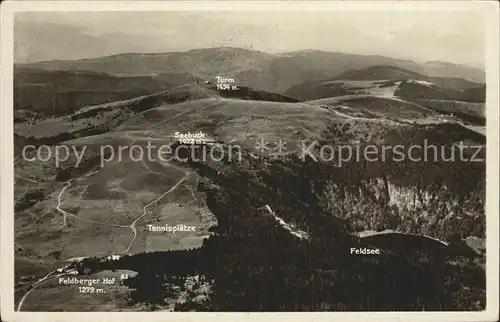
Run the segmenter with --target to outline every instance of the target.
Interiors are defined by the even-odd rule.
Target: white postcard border
[[[253,321],[257,319],[297,321],[330,321],[334,319],[358,321],[498,321],[499,303],[499,200],[499,31],[499,5],[497,1],[319,1],[132,1],[3,1],[0,6],[1,22],[1,83],[0,96],[2,100],[0,111],[0,173],[1,255],[0,259],[1,271],[0,278],[1,288],[0,299],[1,319],[5,321],[98,321],[105,320],[136,321],[141,318],[150,321],[163,321],[167,319],[178,321],[228,322],[236,320]],[[226,313],[140,312],[125,313],[121,312],[54,312],[14,312],[14,267],[13,172],[13,16],[15,12],[24,11],[271,11],[279,11],[410,11],[478,11],[484,14],[486,47],[486,72],[487,94],[486,106],[487,126],[487,191],[486,206],[487,226],[486,230],[487,248],[486,268],[487,278],[487,305],[485,311],[475,312],[347,312],[305,313],[300,312],[274,313]]]

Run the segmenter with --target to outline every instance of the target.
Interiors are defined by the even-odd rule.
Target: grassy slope
[[[41,113],[46,116],[58,116],[70,114],[82,107],[127,99],[160,91],[181,84],[194,81],[192,76],[185,74],[163,74],[153,77],[148,76],[126,77],[117,77],[106,74],[86,71],[52,71],[40,69],[18,67],[15,69],[14,86],[15,100],[14,104],[15,110],[25,110],[21,113],[17,113],[18,119],[22,120],[23,113]]]
[[[308,81],[313,81],[332,78],[350,70],[366,68],[373,65],[391,65],[407,69],[413,72],[435,76],[461,77],[474,81],[484,81],[484,72],[479,70],[457,65],[441,66],[424,65],[413,62],[372,55],[358,55],[333,52],[311,51],[303,51],[280,54],[272,54],[236,48],[209,48],[178,52],[155,54],[124,54],[98,58],[73,61],[58,61],[34,63],[28,66],[40,68],[65,70],[72,69],[104,72],[116,75],[126,76],[156,74],[165,72],[176,73],[189,73],[202,78],[213,79],[217,76],[232,77],[242,85],[250,86],[254,88],[273,92],[282,93],[292,86]]]
[[[308,271],[304,276],[304,267],[322,270],[333,262],[320,262],[326,254],[337,255],[329,246],[331,242],[313,246],[305,252],[311,254],[312,265],[298,266],[290,260],[300,261],[304,253],[280,232],[270,234],[268,229],[276,229],[268,225],[260,226],[260,218],[252,223],[240,219],[255,214],[255,208],[267,202],[287,221],[291,220],[311,231],[320,240],[330,237],[328,229],[335,229],[334,217],[342,217],[361,229],[377,229],[383,226],[408,231],[427,229],[427,234],[446,239],[453,233],[481,235],[481,231],[471,232],[473,220],[481,221],[481,184],[483,179],[480,164],[467,178],[468,185],[463,182],[464,164],[428,167],[421,164],[392,164],[389,169],[382,169],[376,164],[351,163],[345,168],[299,162],[291,158],[267,162],[247,158],[244,162],[225,166],[215,163],[208,165],[223,173],[219,176],[202,166],[191,165],[201,178],[212,180],[223,189],[218,192],[208,191],[207,202],[221,224],[224,248],[215,248],[218,252],[227,251],[228,261],[220,264],[218,292],[213,304],[229,309],[246,304],[246,308],[280,310],[279,306],[268,299],[285,296],[279,289],[289,290],[283,276],[299,285],[299,291],[290,295],[292,299],[300,299],[310,309],[317,310],[322,303],[305,301],[299,294],[315,294],[320,299],[328,299],[333,294],[337,302],[343,302],[353,309],[366,308],[367,302],[358,302],[357,295],[349,298],[343,287],[370,290],[368,299],[389,284],[379,283],[375,280],[391,281],[386,274],[399,260],[384,257],[383,263],[359,263],[333,280],[322,273]],[[332,144],[362,138],[369,130],[387,142],[414,143],[426,136],[445,143],[466,138],[477,139],[474,134],[460,127],[404,125],[390,122],[374,123],[369,121],[351,120],[321,107],[306,103],[274,102],[220,98],[212,90],[199,86],[184,86],[163,95],[162,99],[168,103],[132,115],[110,133],[80,138],[67,143],[80,145],[121,144],[137,139],[138,144],[144,144],[146,139],[167,143],[175,131],[205,131],[220,141],[241,143],[246,149],[253,150],[256,138],[260,135],[270,139],[283,138],[290,152],[300,139],[316,139]],[[103,193],[116,187],[132,187],[133,198],[126,194],[118,197],[127,202],[125,209],[133,214],[163,185],[171,187],[172,183],[167,177],[164,183],[135,175],[149,172],[143,165],[127,163],[131,166],[124,169],[123,164],[112,164],[102,172],[81,182],[81,189],[68,190],[68,205],[71,210],[86,209],[82,216],[118,215],[110,201],[104,204],[96,194],[78,199],[85,186],[95,184],[97,189],[86,191]],[[34,235],[20,235],[22,241],[36,245],[43,244],[41,255],[50,259],[50,252],[62,248],[68,255],[85,252],[114,252],[129,240],[112,231],[71,221],[67,230],[76,229],[70,238],[56,229],[61,225],[61,215],[54,213],[41,222],[43,242]],[[401,106],[401,102],[370,97],[343,98],[342,103],[361,110],[367,105],[381,117],[393,112],[397,116],[408,113],[414,116],[424,112],[410,103]],[[424,191],[440,197],[419,209],[400,209],[384,199],[376,200],[385,190],[378,182],[384,172],[391,184],[410,197],[420,198]],[[261,298],[250,292],[238,293],[238,286],[250,279],[252,285],[264,285],[258,280],[271,277],[278,288],[273,290],[255,289],[270,298]],[[474,216],[471,220],[450,220],[447,201],[454,200],[469,200],[466,210]],[[160,205],[168,214],[177,211],[179,200],[187,201],[197,182],[193,182]],[[275,260],[279,268],[268,276],[250,273],[248,279],[235,276],[232,284],[224,285],[230,271],[248,274],[241,267],[255,267],[259,273]],[[32,208],[39,215],[52,212],[59,189],[54,189],[46,200]],[[410,308],[412,296],[393,283],[390,294],[401,294],[400,308]],[[324,289],[318,290],[308,280],[312,274],[330,285],[337,285],[333,293]],[[147,238],[141,230],[138,252],[163,242]],[[406,289],[408,278],[424,283],[426,278],[413,279],[416,273],[404,271],[401,277]],[[443,190],[436,186],[436,176],[447,186],[464,188]],[[105,240],[116,247],[109,250],[98,248]],[[391,301],[378,296],[377,307],[382,307]],[[366,282],[363,275],[367,270],[376,277]],[[252,266],[235,264],[253,257]],[[406,192],[402,187],[416,187],[422,190]],[[458,211],[462,204],[458,203],[451,211]],[[89,231],[93,232],[91,238],[94,242],[88,243]],[[93,218],[112,222],[113,218]],[[416,216],[423,212],[431,216]],[[375,267],[385,267],[376,272]],[[196,95],[197,100],[188,100]]]

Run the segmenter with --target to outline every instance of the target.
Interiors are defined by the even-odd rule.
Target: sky
[[[16,13],[14,32],[15,51],[14,58],[16,62],[31,62],[48,60],[89,58],[124,53],[153,53],[190,50],[196,48],[207,48],[223,46],[244,48],[273,53],[310,49],[359,54],[375,54],[420,62],[441,61],[478,66],[484,64],[484,27],[481,15],[469,12],[288,12],[246,12],[30,12]]]

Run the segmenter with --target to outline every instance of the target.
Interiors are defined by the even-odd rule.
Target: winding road
[[[70,272],[71,271],[65,271],[72,265],[70,264],[67,265],[57,270],[52,271],[47,274],[43,277],[33,284],[32,288],[26,292],[19,302],[17,307],[17,311],[20,311],[25,300],[32,291],[40,285],[46,282],[55,278],[57,278]],[[61,270],[61,273],[54,275],[58,270]]]
[[[135,225],[139,220],[147,214],[147,208],[161,199],[166,195],[177,188],[190,174],[191,173],[187,173],[184,177],[177,182],[174,186],[165,192],[156,199],[152,201],[143,207],[143,213],[139,216],[131,223],[129,227],[131,228],[134,233],[133,239],[130,242],[126,250],[120,254],[124,254],[128,252],[131,246],[135,240],[137,236],[137,233]]]
[[[143,212],[129,225],[119,225],[85,219],[78,216],[61,208],[63,195],[68,188],[72,186],[74,180],[73,179],[66,182],[65,186],[62,188],[57,197],[57,203],[56,210],[63,214],[63,222],[60,229],[63,229],[67,224],[67,217],[69,216],[79,220],[97,224],[122,228],[129,228],[133,231],[134,235],[132,239],[129,243],[126,250],[119,254],[126,254],[130,249],[137,236],[136,223],[146,215],[148,214],[148,207],[158,202],[168,194],[173,191],[187,179],[192,173],[181,168],[174,166],[167,162],[162,162],[162,164],[169,166],[178,170],[184,172],[184,176],[174,185],[155,199],[150,202],[143,207]],[[26,292],[19,302],[17,307],[17,311],[20,311],[26,299],[31,293],[35,289],[40,285],[48,281],[71,272],[65,270],[72,265],[68,264],[47,274],[34,283],[32,287]],[[164,124],[173,119],[187,114],[186,112],[182,112],[166,120],[148,127],[145,130]],[[142,159],[143,166],[149,171],[153,173],[162,174],[152,170]],[[92,176],[100,171],[99,169],[85,175],[84,177]],[[131,145],[137,141],[131,137],[127,130],[126,134],[128,138],[132,140]],[[18,178],[37,183],[39,182],[27,178],[20,177]],[[208,107],[208,104],[201,108]]]
[[[129,243],[127,249],[120,254],[126,254],[137,237],[137,231],[135,225],[138,221],[148,213],[147,208],[162,199],[166,195],[174,190],[192,174],[191,172],[185,171],[185,175],[173,186],[158,197],[143,207],[143,212],[129,225],[119,225],[101,222],[94,221],[82,218],[76,215],[61,209],[62,197],[63,193],[72,185],[73,181],[68,181],[58,195],[58,203],[56,209],[64,215],[64,219],[62,229],[67,223],[67,216],[73,217],[79,220],[85,221],[97,224],[125,228],[129,228],[133,231],[134,235],[132,239]],[[24,294],[17,307],[17,311],[20,311],[25,300],[32,291],[40,285],[45,282],[68,273],[66,270],[71,264],[68,265],[50,272],[33,284],[32,288]],[[85,176],[88,176],[97,173],[97,171],[95,171]],[[61,271],[61,274],[52,275],[59,271]],[[180,168],[175,167],[176,169]]]

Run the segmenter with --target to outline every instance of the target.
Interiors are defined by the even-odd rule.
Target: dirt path
[[[281,218],[276,215],[274,211],[267,205],[266,205],[261,208],[261,209],[277,222],[280,226],[290,233],[293,236],[300,239],[308,239],[309,237],[307,233],[295,227],[291,224],[286,222]]]
[[[120,254],[124,254],[129,251],[131,246],[135,240],[137,236],[137,231],[135,225],[138,221],[148,213],[147,208],[157,202],[161,199],[166,195],[177,188],[190,174],[191,173],[187,173],[184,177],[177,182],[174,186],[165,192],[156,199],[152,201],[143,207],[143,213],[139,216],[131,223],[129,227],[131,228],[134,234],[134,235],[127,248],[124,252]]]
[[[24,295],[19,302],[17,307],[17,311],[20,311],[24,302],[28,296],[34,290],[40,285],[48,281],[66,274],[66,269],[72,264],[70,264],[63,267],[50,272],[36,282],[34,284],[32,288],[27,292]],[[54,275],[59,270],[63,271],[60,274]]]
[[[67,217],[69,216],[79,220],[97,224],[122,228],[129,228],[133,231],[134,235],[127,248],[122,254],[127,253],[130,249],[137,236],[137,230],[135,226],[138,221],[146,215],[148,214],[148,208],[159,201],[168,194],[173,191],[193,173],[166,162],[161,163],[176,169],[185,173],[184,176],[174,185],[155,199],[144,206],[143,211],[130,225],[119,225],[95,221],[82,218],[70,212],[61,209],[62,197],[66,190],[73,185],[73,180],[68,181],[58,194],[56,210],[63,214],[63,223],[60,228],[64,228],[67,224]],[[70,264],[50,272],[38,280],[29,291],[27,291],[21,299],[17,307],[17,311],[20,311],[26,299],[31,293],[35,289],[41,284],[65,274],[65,270],[72,264]],[[184,111],[168,119],[138,131],[144,131],[160,125],[165,124],[173,119],[177,118],[192,112],[191,110],[187,111]],[[154,173],[159,173],[152,170],[143,160],[143,164],[147,170]],[[127,137],[132,140],[131,145],[135,143],[137,139],[133,139],[127,131],[126,133]],[[87,177],[98,173],[101,169],[91,172],[83,177]],[[40,182],[26,178],[20,177],[18,178],[37,183]],[[210,103],[200,107],[203,108],[210,107]],[[62,271],[63,272],[56,275],[55,274]]]
[[[33,179],[28,178],[16,175],[15,177],[19,179],[25,180],[33,183],[42,183]]]
[[[130,226],[113,224],[108,223],[95,221],[87,219],[82,218],[74,214],[64,210],[60,208],[61,206],[63,193],[72,185],[72,181],[67,181],[66,186],[62,189],[58,195],[58,204],[56,208],[56,209],[64,215],[64,218],[62,226],[60,227],[61,229],[65,227],[67,223],[67,216],[68,216],[84,221],[97,224],[122,228],[126,228]]]

